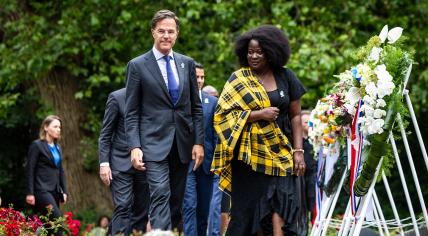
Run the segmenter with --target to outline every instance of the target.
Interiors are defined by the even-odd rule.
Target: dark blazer
[[[102,128],[100,132],[99,143],[99,162],[109,162],[111,170],[117,170],[123,172],[128,171],[132,166],[126,140],[124,117],[125,111],[125,101],[126,89],[122,88],[109,94],[104,115]]]
[[[54,162],[54,158],[50,150],[46,141],[38,139],[32,142],[29,148],[27,166],[26,165],[27,185],[27,195],[34,195],[35,192],[48,192],[67,193],[66,181],[61,160],[58,168]],[[62,160],[62,151],[58,145],[59,152]]]
[[[145,161],[162,161],[168,156],[175,138],[179,156],[182,163],[188,163],[191,159],[192,145],[199,144],[203,145],[204,142],[202,108],[197,85],[195,67],[193,59],[175,52],[174,57],[179,79],[179,98],[174,107],[166,85],[152,50],[140,56],[133,59],[128,63],[127,74],[125,123],[127,138],[129,149],[138,148],[142,149]]]
[[[204,133],[205,137],[204,142],[204,160],[201,166],[205,174],[210,174],[211,172],[210,170],[216,143],[217,141],[217,136],[213,126],[213,118],[218,99],[215,97],[202,92],[202,101],[204,124]]]

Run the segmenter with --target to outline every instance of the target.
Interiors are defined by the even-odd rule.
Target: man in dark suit
[[[150,222],[153,229],[167,229],[176,228],[181,220],[181,213],[188,166],[191,159],[195,160],[193,169],[197,169],[202,162],[204,153],[203,142],[204,142],[202,108],[198,92],[193,59],[172,51],[179,32],[179,20],[174,13],[168,10],[160,10],[154,16],[151,23],[151,30],[154,41],[154,47],[146,53],[133,59],[128,63],[127,72],[126,112],[125,117],[127,140],[131,156],[131,160],[135,168],[146,172],[150,190]]]
[[[124,115],[125,109],[125,99],[126,91],[124,88],[110,93],[106,105],[102,128],[100,133],[99,144],[99,151],[100,173],[101,180],[108,186],[110,186],[114,205],[114,210],[111,225],[111,229],[112,235],[121,234],[129,235],[133,229],[140,231],[146,231],[146,225],[148,221],[149,195],[149,190],[145,173],[138,170],[134,169],[131,163],[126,140]]]
[[[216,136],[213,125],[213,118],[217,102],[217,98],[209,95],[201,91],[204,84],[204,80],[205,76],[203,66],[196,62],[196,74],[199,92],[202,103],[203,110],[204,132],[205,139],[204,142],[204,160],[200,168],[196,170],[192,170],[192,163],[188,170],[188,174],[183,206],[184,235],[201,235],[205,236],[207,232],[208,219],[213,188],[213,178],[214,174],[210,171],[214,151],[216,143]]]

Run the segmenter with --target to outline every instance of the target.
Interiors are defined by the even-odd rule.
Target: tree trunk
[[[52,106],[53,110],[62,120],[61,138],[60,142],[63,152],[63,165],[67,180],[68,190],[69,196],[66,208],[76,213],[80,210],[84,210],[93,209],[99,213],[110,213],[112,208],[110,190],[99,179],[98,174],[90,173],[83,168],[83,159],[81,142],[83,135],[80,128],[81,122],[85,122],[85,108],[74,96],[79,89],[78,85],[79,79],[73,76],[67,71],[59,69],[54,69],[45,79],[35,81],[43,102]]]

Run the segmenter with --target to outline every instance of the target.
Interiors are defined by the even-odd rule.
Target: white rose
[[[378,84],[378,88],[379,88],[378,92],[378,96],[379,98],[383,98],[385,96],[392,94],[393,91],[395,87],[395,84],[393,82],[385,81],[379,81]]]
[[[382,65],[377,65],[374,71],[378,79],[378,80],[383,81],[392,81],[393,78],[392,77],[386,69],[386,67],[383,63]]]
[[[369,134],[369,135],[374,133],[375,129],[375,128],[372,124],[374,123],[374,119],[371,117],[366,117],[364,124],[363,122],[363,127],[366,127],[364,128],[365,134]]]
[[[365,116],[367,119],[373,116],[374,111],[373,107],[370,106],[366,104],[364,104],[361,108],[362,111],[364,112]]]
[[[375,98],[376,98],[377,93],[378,89],[375,84],[374,82],[369,82],[365,88],[367,94],[372,97]]]
[[[357,123],[360,124],[364,125],[366,122],[366,118],[364,117],[359,117],[361,118],[357,119]]]
[[[381,108],[386,106],[386,102],[382,99],[377,99],[376,107],[380,107]]]
[[[368,95],[365,95],[363,98],[364,103],[370,105],[374,105],[375,103],[375,102],[374,98]]]
[[[372,131],[371,134],[377,133],[379,134],[383,132],[383,129],[382,128],[384,124],[384,120],[382,119],[375,119],[371,124],[369,129],[371,128]]]
[[[381,118],[386,115],[386,111],[385,111],[381,109],[375,109],[373,115],[373,117],[377,119]]]

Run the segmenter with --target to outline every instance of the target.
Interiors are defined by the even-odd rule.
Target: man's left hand
[[[192,151],[192,158],[195,162],[193,169],[194,172],[202,163],[204,158],[204,149],[202,145],[194,145]]]
[[[63,203],[64,205],[67,201],[67,194],[65,193],[63,193],[63,201],[64,199]]]

